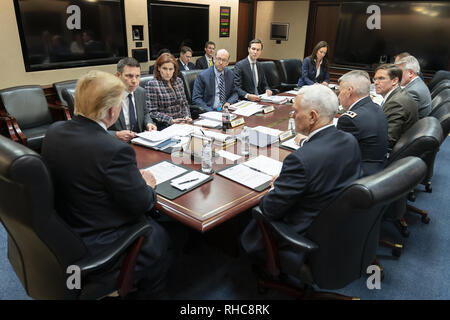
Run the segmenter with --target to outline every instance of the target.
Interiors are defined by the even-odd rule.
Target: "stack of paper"
[[[210,128],[217,128],[222,126],[222,121],[211,120],[207,119],[202,119],[197,121],[193,124],[200,126]]]
[[[226,142],[233,141],[236,139],[235,137],[231,135],[225,134],[218,132],[207,130],[201,130],[201,128],[195,127],[194,132],[195,134],[199,135],[203,135],[209,138],[213,138],[215,142],[216,141],[221,142]]]
[[[261,94],[259,96],[263,102],[269,102],[279,104],[283,104],[287,102],[288,102],[289,97],[283,96],[269,96],[266,94]]]
[[[232,110],[236,110],[240,108],[244,107],[251,104],[253,104],[255,103],[250,101],[244,100],[240,101],[239,101],[229,106],[229,109]]]
[[[279,140],[279,136],[282,132],[283,131],[262,126],[258,126],[250,129],[250,143],[259,147],[265,147]]]
[[[292,138],[287,140],[281,143],[282,146],[295,150],[297,150],[300,146],[298,145],[294,142],[295,138],[295,137]]]

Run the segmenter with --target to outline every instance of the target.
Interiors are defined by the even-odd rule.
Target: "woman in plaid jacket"
[[[178,64],[174,56],[168,53],[164,53],[158,57],[155,63],[155,67],[154,72],[155,78],[149,81],[146,85],[146,103],[151,117],[157,122],[159,131],[175,123],[184,123],[192,121],[189,106],[186,97],[182,80],[177,77],[178,71]]]

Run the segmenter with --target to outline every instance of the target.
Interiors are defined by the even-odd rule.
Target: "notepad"
[[[162,161],[152,166],[145,169],[144,170],[152,173],[156,180],[156,185],[160,184],[188,171],[188,170],[182,167],[176,165],[168,161]]]
[[[198,171],[190,171],[190,172],[174,179],[170,182],[170,185],[175,188],[182,191],[189,189],[197,185],[202,183],[209,178],[211,177]]]

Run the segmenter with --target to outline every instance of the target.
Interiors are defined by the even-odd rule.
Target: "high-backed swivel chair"
[[[426,192],[431,192],[431,178],[433,174],[433,168],[435,156],[439,149],[440,144],[442,140],[442,128],[438,120],[433,117],[425,117],[416,122],[413,126],[404,133],[394,146],[388,160],[388,166],[405,157],[412,156],[420,157],[427,165],[427,173],[421,182],[426,188]],[[422,222],[429,223],[430,220],[427,212],[416,208],[412,206],[407,206],[406,198],[398,200],[398,202],[392,204],[388,211],[386,216],[393,219],[400,230],[403,236],[408,237],[409,233],[407,224],[403,217],[407,209],[419,213],[422,217]]]
[[[148,82],[149,81],[153,79],[154,79],[154,74],[141,74],[140,79],[140,81],[139,86],[140,86],[145,89],[145,87]]]
[[[435,86],[443,80],[448,79],[450,79],[450,71],[442,70],[440,70],[436,72],[433,77],[428,84],[428,86],[431,93],[435,87]]]
[[[44,92],[40,86],[19,86],[0,90],[0,101],[4,112],[3,116],[9,117],[14,127],[16,135],[19,137],[21,143],[35,150],[39,151],[46,132],[51,123],[58,120],[67,120],[71,118],[67,107],[47,103]]]
[[[432,109],[434,109],[447,102],[450,101],[450,87],[449,89],[445,89],[438,93],[432,100],[432,106],[431,104]]]
[[[445,79],[447,80],[443,80],[436,85],[431,93],[431,97],[432,99],[441,92],[446,89],[450,89],[450,79]]]
[[[62,105],[67,106],[68,106],[68,102],[67,102],[62,94],[64,89],[71,89],[75,90],[77,80],[68,80],[66,81],[62,81],[53,83],[53,87],[55,90],[57,94],[58,98]],[[70,114],[73,115],[73,113]]]
[[[277,94],[280,92],[281,88],[281,81],[279,73],[276,65],[274,61],[264,61],[260,63],[262,65],[263,69],[268,85],[273,93],[273,94]]]
[[[258,279],[259,289],[270,288],[278,289],[297,298],[342,298],[342,296],[328,293],[314,293],[311,285],[316,284],[320,289],[333,290],[342,288],[367,273],[367,268],[374,261],[378,244],[380,228],[380,221],[386,205],[402,196],[423,179],[426,171],[426,165],[421,159],[414,157],[408,157],[398,161],[390,167],[374,175],[361,178],[345,188],[338,196],[327,205],[314,220],[304,236],[295,232],[287,225],[281,221],[269,221],[257,206],[253,211],[253,215],[257,220],[264,239],[266,258],[265,276]],[[288,254],[282,250],[277,250],[276,239],[280,239],[300,252],[306,253],[303,266],[294,275],[292,271],[289,275],[302,280],[304,291],[291,284],[286,275],[286,271],[292,256],[292,251]]]
[[[40,155],[22,145],[0,136],[0,221],[4,226],[8,235],[8,258],[12,267],[28,295],[35,299],[95,299],[102,298],[117,290],[120,296],[124,296],[131,290],[133,283],[133,272],[137,256],[145,236],[151,232],[151,227],[145,220],[130,227],[130,231],[110,245],[106,246],[102,253],[97,256],[90,255],[82,240],[76,234],[60,217],[54,208],[54,191],[50,175]],[[70,266],[79,267],[81,284],[80,289],[69,289],[67,283],[72,283],[68,277],[76,275],[76,269],[70,270]],[[110,267],[119,263],[123,266],[119,276]]]
[[[432,110],[429,116],[434,117],[438,119],[441,125],[443,132],[443,138],[441,142],[441,144],[442,144],[446,137],[449,135],[450,131],[450,100],[439,107]]]
[[[204,70],[198,70],[194,69],[196,70],[182,70],[181,73],[181,77],[183,81],[184,85],[185,92],[187,100],[190,105],[190,108],[192,119],[197,119],[201,113],[205,112],[205,110],[200,106],[192,104],[192,97],[194,85],[196,78],[199,73],[203,71]]]
[[[299,59],[284,59],[277,61],[280,72],[281,80],[281,91],[286,91],[291,90],[297,87],[298,81],[302,73],[302,61]]]

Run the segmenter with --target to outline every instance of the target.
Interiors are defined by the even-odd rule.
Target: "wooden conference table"
[[[206,183],[175,199],[170,200],[158,195],[156,208],[175,219],[199,231],[204,232],[257,205],[262,196],[266,194],[269,189],[259,192],[253,190],[217,174],[212,173],[213,180]],[[198,171],[202,164],[191,161],[190,155],[182,154],[172,155],[139,146],[133,145],[136,155],[139,168],[145,168],[163,160],[168,160]],[[293,109],[291,104],[278,105],[267,103],[260,103],[267,105],[275,105],[275,111],[267,114],[260,113],[249,117],[245,117],[245,125],[251,127],[260,125],[286,131],[288,127],[289,112]],[[291,152],[280,147],[276,144],[265,148],[258,148],[252,145],[250,147],[250,157],[246,159],[242,158],[235,162],[219,157],[213,158],[213,167],[215,171],[225,168],[235,163],[243,162],[261,154],[282,161]],[[236,154],[240,152],[240,141],[224,149]],[[238,135],[244,126],[242,125],[228,131],[227,134]]]

